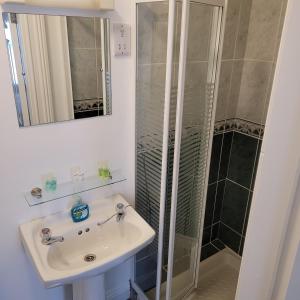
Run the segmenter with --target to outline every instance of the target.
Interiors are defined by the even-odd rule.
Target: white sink
[[[64,212],[44,218],[34,220],[20,226],[20,230],[23,243],[27,253],[46,287],[52,287],[72,283],[80,279],[99,275],[127,260],[153,241],[155,234],[153,230],[131,206],[127,207],[125,218],[118,223],[115,216],[105,223],[101,224],[116,213],[115,207],[119,203],[123,203],[126,207],[128,204],[124,198],[119,195],[115,196],[90,203],[90,218],[84,222],[78,223],[73,223],[69,211]],[[41,228],[50,228],[53,236],[64,236],[64,242],[57,242],[51,245],[44,245],[41,241]],[[92,255],[95,259],[89,262],[85,261],[86,255]]]

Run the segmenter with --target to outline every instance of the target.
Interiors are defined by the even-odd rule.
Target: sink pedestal
[[[77,281],[73,283],[73,300],[104,300],[106,299],[105,290],[105,278],[104,274],[101,275],[84,279]]]

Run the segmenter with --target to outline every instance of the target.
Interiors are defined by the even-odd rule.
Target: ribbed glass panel
[[[212,33],[214,13],[214,7],[197,3],[191,2],[190,11],[188,51],[184,103],[179,180],[173,277],[180,275],[182,279],[178,287],[181,292],[191,285],[195,277],[194,266],[196,262],[196,247],[199,242],[199,235],[202,211],[204,204],[204,194],[208,157],[210,134],[212,123],[212,111],[215,87],[210,78],[211,68],[216,66],[212,61]],[[140,3],[137,6],[137,42],[136,117],[136,209],[158,234],[159,228],[160,193],[161,177],[162,149],[164,103],[166,59],[168,9],[168,1]],[[179,0],[176,7],[177,11],[175,41],[175,54],[173,68],[173,86],[171,96],[170,121],[166,197],[166,207],[164,231],[162,284],[166,279],[168,254],[174,150],[176,113],[179,46],[180,42],[181,8],[182,4]],[[154,299],[155,292],[158,242],[157,234],[154,242],[136,256],[136,281],[147,294],[150,299]],[[175,288],[171,297],[179,296]],[[163,287],[161,300],[165,297]]]
[[[163,126],[166,67],[166,56],[168,20],[168,2],[140,3],[137,6],[137,67],[136,90],[136,209],[142,216],[152,227],[156,232],[156,236],[152,244],[140,252],[136,257],[136,281],[145,292],[155,288],[156,280],[160,205],[161,172],[162,158]],[[156,294],[152,291],[152,295]]]
[[[215,38],[217,33],[212,31],[221,29],[213,26],[215,17],[214,10],[219,8],[191,1],[190,8],[189,29],[188,48],[184,100],[181,143],[180,154],[179,177],[176,218],[173,272],[172,299],[181,295],[190,288],[195,279],[195,266],[197,262],[197,248],[199,244],[200,236],[200,225],[205,202],[205,187],[207,176],[209,156],[209,145],[212,122],[212,112],[215,91],[215,87],[210,77],[212,73],[216,74],[217,61],[213,61],[216,42]],[[175,279],[179,274],[180,276],[180,281]]]

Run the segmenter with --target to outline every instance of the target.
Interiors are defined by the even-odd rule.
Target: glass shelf
[[[41,198],[33,197],[30,192],[25,193],[25,198],[27,202],[30,207],[41,204],[60,199],[66,197],[82,193],[88,191],[103,187],[117,183],[125,181],[126,179],[122,174],[120,170],[110,172],[113,178],[104,180],[97,176],[86,177],[83,181],[74,183],[75,182],[68,182],[57,185],[56,191],[50,192],[46,191],[43,189]]]

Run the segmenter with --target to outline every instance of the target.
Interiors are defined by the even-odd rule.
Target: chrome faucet
[[[125,215],[125,208],[124,204],[120,203],[119,202],[116,206],[116,213],[117,211],[116,218],[117,222],[119,222],[124,219]]]
[[[62,242],[64,241],[64,237],[62,236],[56,236],[52,237],[50,228],[43,228],[41,231],[41,233],[42,241],[41,241],[43,245],[51,245],[57,242]]]

